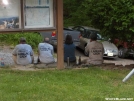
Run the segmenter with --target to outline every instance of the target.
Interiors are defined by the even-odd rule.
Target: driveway
[[[116,65],[123,65],[123,66],[127,65],[134,64],[134,59],[123,59],[116,57],[118,58],[111,59],[113,58],[104,58],[104,63],[114,63]],[[78,48],[76,48],[76,52],[74,53],[76,53],[76,57],[81,56],[83,60],[84,59],[89,57],[85,56],[82,50]]]

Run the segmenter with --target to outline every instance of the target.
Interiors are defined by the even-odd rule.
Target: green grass
[[[51,70],[31,71],[21,71],[6,69],[0,69],[0,101],[106,101],[105,98],[133,98],[134,92],[134,85],[133,87],[134,81],[134,77],[131,77],[127,82],[123,83],[122,79],[131,71],[126,69],[122,70],[103,70],[98,68],[92,67],[88,69],[74,70],[68,69],[70,70]]]

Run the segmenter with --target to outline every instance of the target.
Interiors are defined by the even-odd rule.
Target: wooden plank
[[[58,34],[57,39],[57,61],[58,59],[57,64],[57,69],[64,69],[64,61],[63,46],[63,0],[57,0],[57,30]]]

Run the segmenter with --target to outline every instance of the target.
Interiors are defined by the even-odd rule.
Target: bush
[[[4,33],[0,34],[0,42],[5,44],[12,45],[14,46],[18,44],[19,42],[20,37],[25,37],[27,42],[27,43],[31,45],[33,49],[37,49],[38,45],[42,40],[42,38],[40,34],[33,32],[25,32],[23,33],[20,32],[16,33],[6,33],[2,34]]]

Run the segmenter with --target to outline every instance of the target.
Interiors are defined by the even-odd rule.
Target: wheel
[[[118,55],[119,58],[125,58],[125,49],[123,48],[119,48]]]

